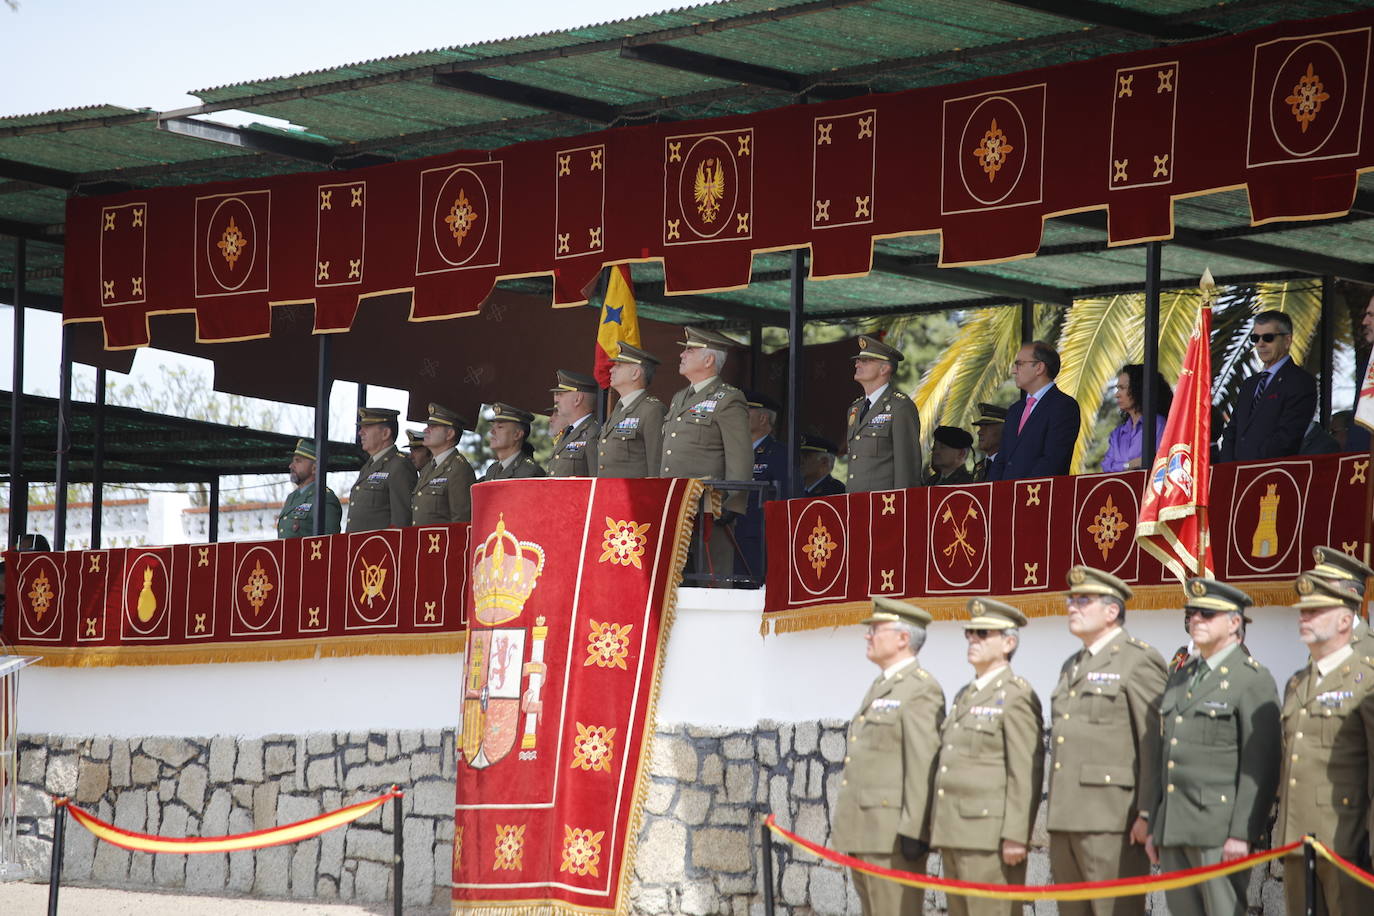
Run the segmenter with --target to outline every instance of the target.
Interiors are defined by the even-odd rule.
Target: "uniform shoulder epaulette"
[[[919,667],[915,670],[915,674],[919,677],[923,679],[930,679],[930,674],[924,669]]]
[[[1149,643],[1133,636],[1129,636],[1128,639],[1129,644],[1143,650],[1152,650],[1153,648]]]
[[[900,391],[893,391],[892,394],[895,399],[909,399],[907,395]]]
[[[1013,675],[1011,679],[1011,682],[1024,689],[1029,689],[1030,686],[1028,682],[1021,677]]]
[[[1252,656],[1247,656],[1245,661],[1248,666],[1257,671],[1262,670],[1262,665]]]

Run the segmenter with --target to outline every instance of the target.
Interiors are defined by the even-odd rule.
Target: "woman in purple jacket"
[[[1144,367],[1140,364],[1126,364],[1119,374],[1115,394],[1117,405],[1120,410],[1123,422],[1110,434],[1107,450],[1102,462],[1103,472],[1113,472],[1139,468],[1141,464],[1143,422],[1141,405],[1137,393],[1142,392],[1145,384]],[[1172,399],[1172,391],[1161,375],[1155,372],[1156,445],[1162,436]]]

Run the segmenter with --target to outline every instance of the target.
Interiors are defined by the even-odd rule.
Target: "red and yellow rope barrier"
[[[778,826],[774,815],[770,814],[765,823],[772,832],[784,840],[821,858],[865,873],[909,886],[942,891],[958,895],[1001,900],[1039,901],[1043,900],[1080,901],[1125,896],[1178,889],[1237,872],[1281,857],[1302,847],[1303,840],[1275,849],[1258,852],[1234,861],[1148,876],[1115,879],[1101,882],[1084,882],[1034,886],[975,883],[901,871],[874,865],[816,844]],[[1320,854],[1347,870],[1358,879],[1374,888],[1374,879],[1312,840]]]
[[[99,839],[125,849],[142,852],[183,854],[239,851],[297,842],[310,838],[351,822],[373,811],[389,800],[402,798],[405,794],[394,786],[386,794],[309,819],[278,827],[230,836],[170,838],[122,830],[88,813],[64,798],[55,799],[55,804],[66,809],[74,819]]]
[[[1353,879],[1369,888],[1374,890],[1374,875],[1367,872],[1335,853],[1318,840],[1309,838],[1317,855],[1326,860]]]

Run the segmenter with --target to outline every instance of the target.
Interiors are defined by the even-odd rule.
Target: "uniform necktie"
[[[1189,692],[1192,692],[1206,675],[1210,669],[1210,665],[1200,659],[1197,663],[1196,668],[1189,685]]]
[[[1252,403],[1257,404],[1264,392],[1271,377],[1270,373],[1266,371],[1260,374],[1257,384]]]
[[[1037,398],[1034,396],[1027,398],[1018,426],[1018,434],[1022,431],[1037,400]]]
[[[865,397],[863,406],[858,416],[857,424],[862,424],[872,405],[869,399]]]

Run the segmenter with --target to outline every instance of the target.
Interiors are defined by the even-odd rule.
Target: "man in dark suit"
[[[835,464],[838,449],[834,443],[820,436],[803,434],[800,443],[800,469],[803,485],[802,496],[827,496],[846,493],[845,485],[831,474]]]
[[[1304,436],[1315,411],[1317,399],[1316,381],[1312,375],[1292,361],[1289,355],[1292,343],[1292,321],[1285,313],[1265,310],[1256,316],[1249,338],[1265,368],[1243,381],[1224,434],[1218,459],[1222,462],[1270,459],[1300,454]]]
[[[1009,407],[1003,430],[1001,446],[986,479],[991,481],[1041,477],[1067,474],[1080,428],[1081,412],[1076,400],[1058,389],[1054,382],[1061,364],[1057,351],[1045,341],[1032,341],[1022,346],[1013,365],[1012,378],[1027,397]]]
[[[782,406],[771,397],[756,391],[744,392],[749,415],[749,428],[753,449],[753,481],[775,481],[778,491],[754,492],[749,493],[747,510],[735,526],[736,539],[749,575],[761,577],[763,572],[764,540],[764,502],[778,498],[787,499],[792,495],[788,483],[786,449],[774,434]]]

